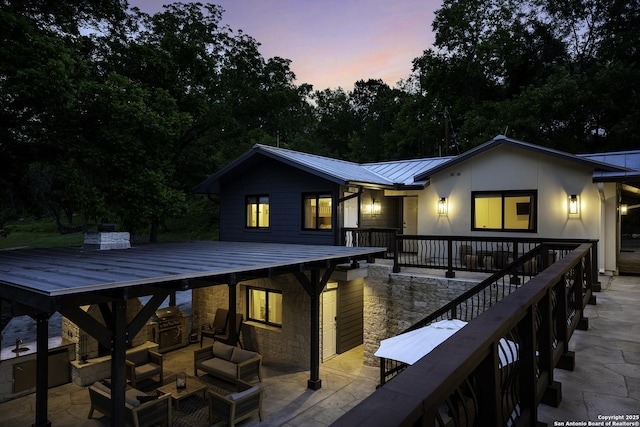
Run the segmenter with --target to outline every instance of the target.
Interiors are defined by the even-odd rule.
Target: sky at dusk
[[[357,80],[381,79],[392,87],[410,74],[413,60],[434,43],[431,27],[435,11],[442,5],[440,0],[219,0],[211,2],[224,8],[222,23],[236,30],[240,29],[261,43],[260,52],[265,59],[277,56],[292,60],[291,68],[297,77],[296,84],[309,83],[317,90],[341,87],[349,92]],[[143,12],[152,14],[162,10],[162,5],[171,2],[159,0],[129,0],[130,7],[139,7]]]

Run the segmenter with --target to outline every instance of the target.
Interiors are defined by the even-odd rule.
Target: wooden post
[[[317,390],[321,388],[321,381],[319,377],[319,368],[320,360],[319,355],[320,351],[320,347],[319,343],[320,337],[319,331],[320,295],[331,275],[335,269],[335,265],[331,265],[325,272],[321,279],[320,276],[320,271],[317,267],[312,269],[309,278],[301,271],[293,273],[310,297],[310,378],[308,381],[308,389]]]
[[[52,425],[48,419],[48,398],[47,394],[48,386],[48,322],[51,314],[41,312],[36,315],[36,342],[37,346],[36,365],[36,417],[34,427],[44,427]]]
[[[231,274],[229,278],[228,287],[229,312],[228,319],[229,341],[228,343],[235,346],[238,342],[237,329],[236,319],[237,309],[236,307],[237,303],[237,297],[236,293],[237,285],[237,279],[235,274]]]
[[[128,338],[126,335],[126,302],[124,299],[112,302],[112,317],[111,364],[111,422],[112,426],[121,426],[125,425],[125,394],[126,380],[125,369],[126,349]]]
[[[311,270],[310,281],[314,291],[310,295],[311,299],[310,316],[310,373],[310,378],[308,381],[308,389],[317,390],[321,388],[321,381],[319,377],[319,354],[320,350],[319,341],[320,337],[319,332],[319,311],[320,300],[319,296],[322,291],[319,281],[319,270],[315,269]]]

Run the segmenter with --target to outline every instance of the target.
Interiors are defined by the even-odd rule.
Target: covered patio
[[[28,315],[37,320],[37,351],[35,407],[35,427],[51,425],[48,416],[47,364],[48,320],[53,313],[58,312],[84,328],[88,333],[111,351],[112,411],[111,425],[124,425],[125,377],[125,351],[130,344],[130,338],[135,336],[166,298],[176,291],[226,284],[229,288],[230,331],[236,330],[233,321],[236,309],[235,286],[244,280],[273,277],[282,274],[293,274],[310,297],[310,352],[308,388],[314,390],[321,389],[319,353],[319,296],[332,274],[339,265],[348,267],[382,254],[385,248],[360,248],[332,246],[221,242],[192,242],[138,246],[130,249],[102,251],[66,248],[0,251],[0,287],[2,299],[9,304],[11,316]],[[127,323],[125,315],[126,302],[131,299],[146,296],[151,297],[135,318]],[[105,324],[100,323],[79,307],[92,304],[99,305]],[[11,317],[3,313],[1,329],[7,325]]]

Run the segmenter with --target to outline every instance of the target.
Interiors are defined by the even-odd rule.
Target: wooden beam
[[[109,328],[102,324],[78,306],[63,306],[60,309],[60,313],[64,316],[68,318],[77,325],[81,325],[82,329],[98,341],[104,348],[111,348],[112,344],[112,332]]]
[[[136,315],[134,319],[127,325],[127,334],[132,340],[144,326],[162,303],[163,303],[167,296],[173,292],[173,291],[165,289],[159,290]]]

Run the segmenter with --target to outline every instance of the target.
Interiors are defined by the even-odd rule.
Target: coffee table
[[[206,398],[207,385],[195,377],[191,376],[186,376],[186,387],[178,389],[175,381],[173,381],[156,389],[159,391],[166,394],[170,394],[172,401],[173,401],[175,410],[179,410],[180,401],[185,398],[200,392],[202,393],[203,398]]]

